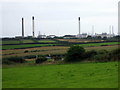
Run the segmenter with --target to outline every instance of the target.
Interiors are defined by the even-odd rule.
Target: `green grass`
[[[34,43],[34,41],[32,40],[21,40],[22,43]]]
[[[44,43],[52,43],[57,41],[49,40],[40,40],[37,42]]]
[[[4,45],[3,44],[2,49],[12,49],[23,48],[34,47],[43,46],[47,46],[58,45],[56,44],[25,44],[23,45]]]
[[[3,68],[3,73],[2,84],[3,88],[117,88],[118,86],[118,62],[110,62],[106,63],[79,63],[73,64],[55,65],[48,65],[24,66],[20,66]]]
[[[111,45],[120,44],[117,42],[107,42],[105,43],[96,43],[84,44],[78,44],[83,47],[96,46],[107,45]]]
[[[2,44],[20,44],[20,41],[18,40],[6,40],[2,41]]]

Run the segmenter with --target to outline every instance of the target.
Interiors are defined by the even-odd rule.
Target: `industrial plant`
[[[103,32],[105,33],[97,34],[99,33],[94,33],[95,29],[94,31],[94,26],[92,26],[92,34],[85,33],[81,33],[81,23],[80,25],[81,21],[80,22],[81,18],[79,16],[78,19],[78,23],[79,27],[78,30],[78,34],[76,35],[65,35],[60,37],[63,37],[65,39],[78,38],[87,38],[89,36],[94,37],[98,37],[105,38],[103,37],[110,38],[115,36],[114,32],[114,28],[113,25],[110,25],[109,28],[109,33]],[[32,36],[28,36],[26,37],[32,38],[52,38],[59,37],[61,36],[52,35],[48,35],[48,36],[44,34],[45,35],[41,34],[39,33],[41,32],[39,32],[37,37],[35,35],[35,28],[34,21],[35,23],[34,16],[32,16]],[[22,36],[16,36],[16,38],[25,38],[25,36],[24,31],[25,33],[24,24],[24,18],[22,18]]]

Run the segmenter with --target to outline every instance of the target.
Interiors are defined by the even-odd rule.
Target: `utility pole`
[[[22,18],[22,37],[24,37],[24,18]]]
[[[34,28],[34,16],[32,17],[32,21],[33,33],[33,37],[35,37]]]

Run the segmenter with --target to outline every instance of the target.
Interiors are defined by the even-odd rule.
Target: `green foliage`
[[[2,64],[9,64],[20,63],[24,63],[26,61],[22,58],[24,57],[20,57],[14,56],[13,57],[5,58],[2,60]]]
[[[65,61],[69,62],[78,61],[89,60],[90,61],[101,62],[116,61],[120,60],[120,48],[119,48],[115,50],[109,51],[105,50],[101,50],[97,51],[93,50],[87,51],[85,52],[84,48],[83,48],[79,46],[72,46],[68,51],[65,58]]]
[[[29,55],[24,57],[25,59],[29,59],[36,58],[36,55]]]
[[[35,63],[37,64],[41,63],[48,60],[47,59],[47,58],[43,56],[37,58]]]
[[[85,50],[83,47],[79,46],[71,46],[67,52],[66,56],[65,61],[70,62],[80,61],[83,60],[84,56]]]
[[[117,61],[115,60],[119,61],[120,59],[120,48],[118,48],[114,50],[109,53],[110,60],[113,61]]]
[[[96,55],[95,55],[91,58],[93,61],[100,62],[105,62],[112,61],[116,61],[120,59],[120,49],[116,49],[116,50],[109,51],[105,50],[99,50]]]
[[[25,49],[24,53],[28,53],[30,51],[26,50]]]
[[[97,55],[97,51],[93,50],[91,50],[86,52],[85,51],[84,57],[85,59],[89,59],[95,55]]]

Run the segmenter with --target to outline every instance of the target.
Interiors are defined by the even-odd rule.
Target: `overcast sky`
[[[32,16],[36,17],[35,18],[35,37],[36,35],[37,37],[39,30],[41,34],[52,35],[58,35],[58,36],[71,34],[72,35],[76,35],[79,33],[78,30],[78,17],[81,17],[81,33],[87,33],[91,34],[92,32],[92,25],[94,25],[94,32],[96,33],[100,33],[105,32],[109,33],[109,25],[113,25],[114,27],[114,33],[117,34],[118,30],[118,1],[120,0],[0,0],[1,4],[0,5],[0,28],[2,31],[2,36],[4,37],[8,37],[21,36],[22,32],[21,22],[22,17],[24,18],[25,22],[25,36],[29,36],[32,35]]]

